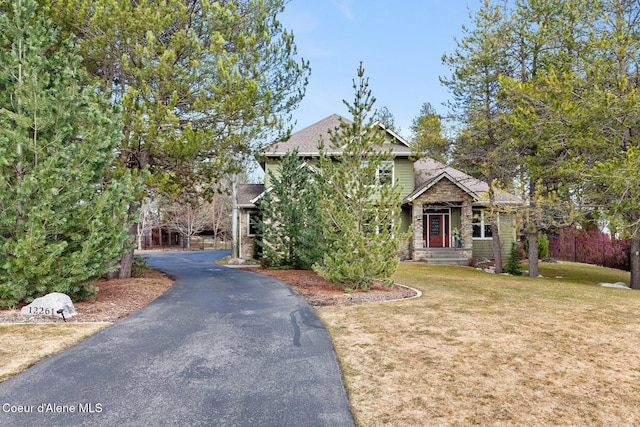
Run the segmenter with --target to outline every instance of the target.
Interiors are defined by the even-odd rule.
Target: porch
[[[468,265],[473,249],[473,239],[471,231],[472,220],[471,203],[453,202],[436,204],[430,203],[423,204],[418,202],[413,205],[413,222],[414,234],[412,260],[433,264]]]

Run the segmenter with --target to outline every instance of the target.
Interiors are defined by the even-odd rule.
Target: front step
[[[441,265],[460,265],[464,266],[468,265],[468,259],[463,257],[459,256],[457,251],[453,248],[425,248],[424,251],[430,251],[430,257],[420,257],[420,261],[428,264]]]
[[[454,265],[467,266],[469,262],[467,259],[458,257],[454,258],[435,258],[425,259],[420,262],[432,265]]]

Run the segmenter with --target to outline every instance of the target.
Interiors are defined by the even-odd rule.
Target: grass
[[[599,282],[629,281],[629,273],[578,264],[540,264],[540,273],[550,278],[539,279],[493,275],[467,268],[406,263],[401,265],[395,277],[397,282],[418,288],[424,293],[422,298],[405,301],[348,306],[319,307],[317,311],[329,330],[337,352],[357,424],[363,426],[522,425],[640,425],[640,326],[638,320],[640,293],[596,286]]]
[[[629,282],[629,273],[587,265],[567,263],[539,265],[544,279],[491,275],[471,268],[403,263],[396,274],[395,281],[421,289],[422,298],[395,302],[319,307],[317,311],[329,330],[339,358],[354,414],[360,426],[453,426],[466,425],[523,426],[555,425],[620,426],[640,425],[640,324],[640,292],[594,286],[600,282]],[[94,333],[106,324],[0,324],[0,382]]]
[[[93,334],[108,325],[107,323],[94,323],[88,324],[71,323],[67,324],[0,324],[0,382],[25,370],[39,361],[61,351]]]

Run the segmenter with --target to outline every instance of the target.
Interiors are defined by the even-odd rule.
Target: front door
[[[450,247],[449,228],[449,221],[450,217],[448,214],[430,213],[430,214],[425,215],[426,228],[425,226],[426,233],[427,247],[435,248]]]

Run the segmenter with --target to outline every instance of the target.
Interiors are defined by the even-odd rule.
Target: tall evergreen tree
[[[443,118],[437,112],[430,103],[426,102],[422,105],[419,115],[413,119],[411,127],[412,136],[411,140],[412,148],[416,157],[421,157],[426,156],[434,159],[444,164],[449,164],[451,157],[451,143],[446,137],[443,122]]]
[[[390,169],[393,159],[390,148],[385,148],[386,133],[373,122],[372,111],[375,100],[369,87],[368,78],[364,78],[364,68],[360,63],[353,85],[355,96],[353,103],[344,102],[352,116],[352,122],[342,120],[338,130],[330,130],[331,146],[327,148],[321,145],[320,167],[324,183],[320,203],[326,241],[328,246],[323,261],[314,268],[319,274],[346,289],[369,289],[377,280],[391,286],[391,277],[395,272],[399,263],[398,252],[401,240],[408,236],[400,232],[401,191],[398,184],[393,182]]]
[[[595,15],[598,19],[592,27],[598,30],[589,33],[590,37],[586,41],[588,54],[583,62],[586,79],[573,79],[573,87],[586,88],[574,113],[575,122],[581,124],[581,134],[590,144],[576,144],[580,151],[577,173],[584,177],[584,193],[586,204],[598,206],[601,217],[608,221],[619,235],[630,238],[631,288],[640,290],[640,202],[637,191],[639,181],[640,157],[640,3],[634,0],[604,0],[599,3],[599,13]],[[564,91],[563,101],[576,99],[570,97],[571,92]]]
[[[64,292],[75,299],[91,296],[96,290],[86,282],[105,273],[107,266],[121,255],[127,238],[128,207],[134,196],[134,188],[129,174],[119,172],[113,168],[116,147],[122,136],[120,123],[117,115],[95,87],[83,87],[86,76],[81,72],[79,55],[69,40],[60,43],[51,23],[39,12],[35,0],[13,0],[0,4],[0,237],[0,305],[12,306],[52,291]]]
[[[400,134],[401,128],[396,125],[394,116],[388,108],[385,106],[379,110],[375,112],[375,119],[387,129],[392,131],[396,133],[396,134]]]
[[[489,183],[486,199],[489,208],[486,212],[486,218],[490,223],[492,235],[492,249],[497,273],[502,271],[502,249],[500,239],[498,218],[500,207],[496,202],[496,194],[499,187],[510,181],[514,174],[514,158],[506,147],[509,136],[508,128],[501,115],[504,109],[503,103],[499,96],[500,90],[499,80],[502,75],[512,73],[506,41],[509,30],[507,15],[507,5],[503,2],[493,3],[489,0],[484,0],[483,5],[473,18],[475,27],[471,29],[465,29],[465,35],[458,43],[458,47],[452,54],[443,56],[443,62],[452,69],[452,76],[440,79],[449,89],[454,97],[450,106],[454,115],[462,125],[459,136],[455,142],[452,154],[455,163],[467,167],[475,176]]]
[[[159,192],[172,195],[213,184],[226,173],[237,171],[242,158],[252,152],[256,143],[287,133],[290,114],[303,96],[309,72],[308,62],[298,60],[292,34],[282,27],[277,17],[284,9],[287,0],[242,0],[238,1],[170,0],[159,2],[133,2],[129,0],[40,0],[48,5],[56,23],[67,33],[76,35],[85,59],[84,64],[112,99],[123,106],[124,138],[119,150],[121,161],[132,170],[150,169],[151,182]],[[122,261],[120,277],[129,277],[131,254]]]
[[[315,171],[300,158],[296,150],[285,155],[281,160],[277,175],[270,171],[270,187],[258,203],[261,215],[258,226],[261,236],[259,242],[261,246],[264,264],[270,267],[310,269],[324,255],[324,243],[322,225],[318,203],[320,178]]]
[[[579,124],[570,119],[575,103],[559,96],[567,87],[560,88],[558,84],[578,69],[576,60],[584,51],[582,40],[590,27],[585,17],[589,16],[589,2],[582,0],[556,0],[541,2],[522,0],[514,3],[511,15],[511,30],[509,38],[515,69],[514,74],[501,76],[501,95],[508,107],[504,115],[511,128],[509,149],[518,156],[520,180],[523,184],[523,196],[526,201],[526,208],[522,210],[524,227],[528,242],[529,276],[538,277],[538,235],[545,228],[571,223],[575,214],[571,200],[575,192],[575,175],[569,172],[572,159],[576,154],[572,149]],[[578,90],[572,96],[577,95],[582,91]]]

